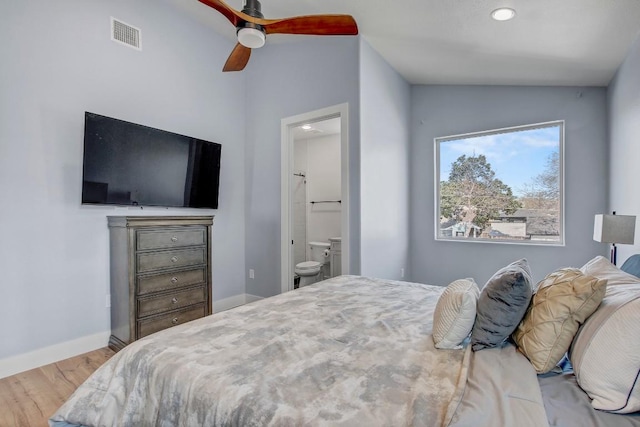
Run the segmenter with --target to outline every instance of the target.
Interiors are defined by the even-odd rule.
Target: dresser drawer
[[[182,310],[137,321],[137,339],[144,337],[153,333],[203,317],[206,315],[206,309],[205,304],[201,304]]]
[[[137,295],[144,295],[150,293],[193,285],[206,283],[206,277],[207,271],[205,267],[195,269],[172,272],[154,275],[138,276],[137,281]]]
[[[207,241],[207,230],[203,227],[186,227],[181,229],[147,230],[139,230],[136,234],[136,249],[140,251],[154,249],[168,249],[189,246],[205,245]]]
[[[162,269],[184,267],[194,265],[206,264],[207,251],[205,247],[195,248],[179,250],[173,250],[143,253],[137,253],[138,274]]]
[[[205,290],[202,285],[201,287],[189,289],[182,291],[149,297],[137,299],[138,318],[141,318],[150,315],[180,308],[199,303],[206,302],[206,297]]]

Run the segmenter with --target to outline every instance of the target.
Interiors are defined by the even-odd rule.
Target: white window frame
[[[467,133],[434,138],[434,206],[435,210],[434,221],[434,233],[436,241],[448,241],[459,242],[530,245],[555,246],[565,246],[565,225],[564,168],[565,123],[563,119],[554,121],[509,127],[478,132]],[[446,236],[441,235],[441,221],[440,216],[441,208],[440,201],[441,179],[440,156],[441,144],[462,139],[479,137],[552,127],[560,127],[558,148],[559,154],[559,217],[558,221],[559,235],[559,240],[538,240],[500,239],[476,237]]]

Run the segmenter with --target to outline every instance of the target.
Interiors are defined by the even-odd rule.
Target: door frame
[[[350,235],[349,230],[349,214],[350,210],[349,195],[349,134],[348,103],[344,103],[281,119],[281,275],[281,292],[283,293],[293,289],[293,248],[292,199],[291,194],[293,183],[294,164],[293,135],[293,129],[306,123],[312,123],[340,117],[341,162],[341,224],[342,252],[341,256],[342,266],[342,274],[349,274]]]

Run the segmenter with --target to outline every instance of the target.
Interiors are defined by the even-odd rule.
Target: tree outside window
[[[562,245],[564,241],[563,232],[563,172],[562,168],[564,121],[551,122],[435,139],[436,169],[436,240],[481,241],[504,243],[524,243]]]

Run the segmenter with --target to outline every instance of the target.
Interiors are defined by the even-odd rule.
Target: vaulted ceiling
[[[262,11],[266,18],[279,18],[305,14],[344,13],[353,15],[358,23],[361,35],[411,84],[450,84],[607,86],[640,31],[640,0],[537,0],[533,1],[501,0],[400,0],[393,1],[371,0],[262,0]],[[184,12],[209,25],[225,37],[235,39],[235,30],[219,13],[195,0],[168,0]],[[504,6],[516,9],[516,18],[505,22],[494,21],[490,15],[493,10]],[[268,36],[266,50],[270,43],[285,43],[300,40],[300,36]],[[241,10],[244,0],[227,0],[231,7]]]

